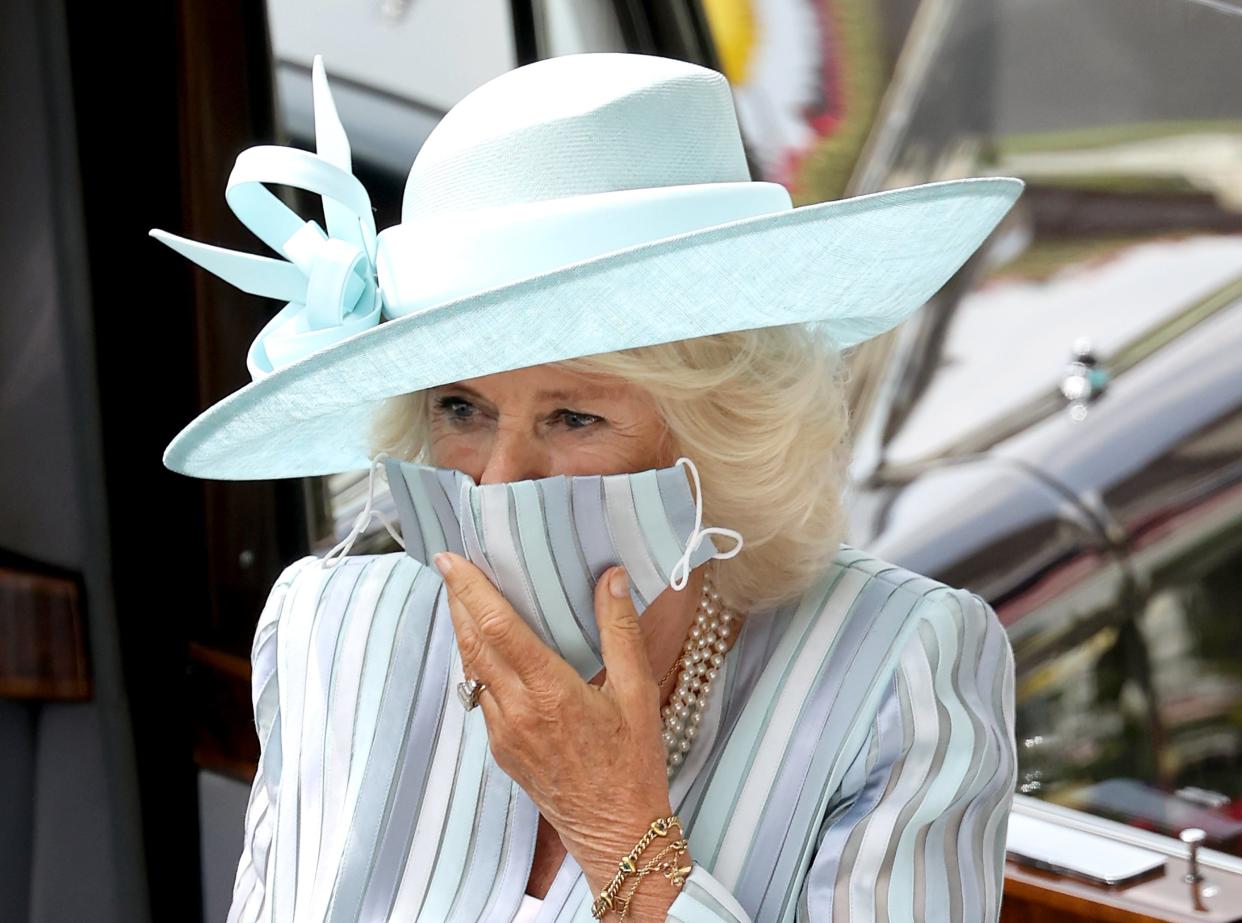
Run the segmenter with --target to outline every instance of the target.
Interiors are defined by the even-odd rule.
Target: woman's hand
[[[447,551],[434,557],[444,579],[465,675],[487,685],[479,697],[495,762],[527,792],[585,874],[594,896],[613,879],[619,859],[633,848],[655,818],[671,814],[657,683],[650,667],[624,569],[616,566],[605,573],[596,586],[595,605],[607,678],[601,687],[584,682],[572,666],[542,642],[475,564]],[[628,918],[662,920],[677,891],[653,872],[637,888]],[[674,827],[668,838],[657,838],[638,860],[640,865],[665,846],[677,832]],[[680,866],[690,865],[689,853],[678,858]],[[628,878],[619,893],[629,891]]]

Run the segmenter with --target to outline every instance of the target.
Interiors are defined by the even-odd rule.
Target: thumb
[[[620,696],[627,699],[642,692],[654,682],[636,609],[631,598],[629,577],[624,567],[618,566],[609,569],[597,583],[595,604],[606,676],[605,684],[611,687]]]

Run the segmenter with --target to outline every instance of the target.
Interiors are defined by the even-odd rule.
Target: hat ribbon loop
[[[265,144],[247,149],[238,156],[226,187],[226,200],[238,219],[269,246],[284,256],[284,260],[224,249],[155,230],[150,235],[246,293],[286,300],[286,305],[259,332],[247,353],[247,365],[254,380],[381,322],[382,299],[376,276],[376,228],[368,193],[351,171],[350,149],[329,90],[321,59],[316,57],[313,70],[317,153]],[[265,187],[268,183],[290,186],[320,195],[327,232],[315,220],[304,220]]]

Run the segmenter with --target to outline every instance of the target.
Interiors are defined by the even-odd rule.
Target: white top
[[[531,923],[536,919],[543,901],[528,894],[524,894],[520,905],[514,918],[513,923]]]

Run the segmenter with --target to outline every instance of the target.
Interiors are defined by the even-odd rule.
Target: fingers
[[[481,672],[476,676],[486,682],[494,675],[496,685],[518,681],[529,686],[553,670],[554,655],[477,566],[459,555],[443,552],[435,556],[435,563],[444,580],[465,667],[468,658]]]
[[[464,676],[487,684],[488,690],[483,693],[484,698],[489,690],[499,694],[501,689],[520,687],[520,680],[506,664],[495,656],[486,643],[464,607],[445,586],[443,590],[455,634]]]
[[[631,599],[629,578],[624,568],[617,566],[609,569],[597,584],[595,600],[597,620],[600,632],[602,655],[607,673],[606,684],[623,700],[636,705],[648,704],[647,699],[658,699],[658,689],[649,662],[637,612]]]

